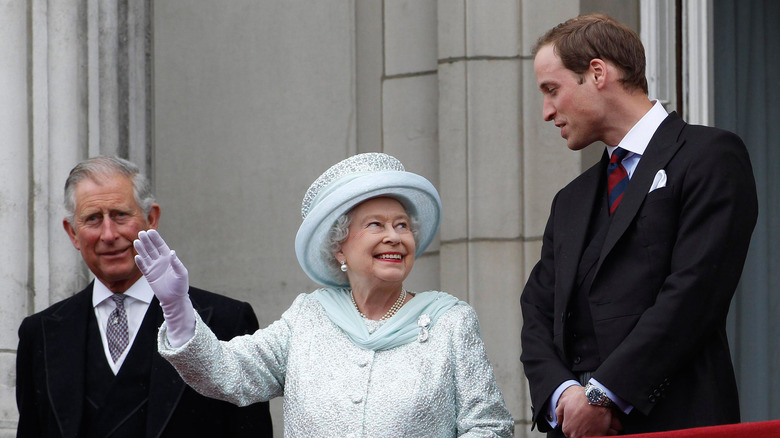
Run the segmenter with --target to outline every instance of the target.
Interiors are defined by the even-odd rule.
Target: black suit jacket
[[[92,283],[81,292],[23,320],[19,330],[19,343],[17,355],[17,404],[20,416],[17,437],[76,437],[79,433],[84,412],[87,326],[92,308]],[[172,366],[157,353],[156,330],[163,322],[162,311],[156,297],[150,305],[140,329],[117,378],[126,367],[134,365],[145,349],[153,349],[148,387],[148,398],[146,404],[146,437],[250,436],[255,437],[272,436],[271,421],[267,403],[260,403],[243,408],[199,395],[185,384]],[[219,338],[224,340],[258,330],[258,322],[250,304],[191,287],[190,296],[194,307]],[[98,423],[105,436],[123,436],[122,422],[142,407],[129,404],[120,399],[108,401],[112,404]]]
[[[726,334],[726,315],[741,273],[758,210],[754,178],[745,145],[735,134],[713,128],[689,125],[673,113],[659,126],[637,166],[620,205],[611,218],[588,297],[600,358],[593,377],[634,407],[632,414],[622,419],[626,433],[667,430],[740,421],[737,391]],[[534,421],[542,432],[550,428],[543,415],[552,392],[565,380],[575,379],[566,343],[571,299],[593,209],[601,198],[608,159],[605,151],[602,160],[556,194],[544,235],[541,259],[533,270],[521,297],[524,320],[521,357],[530,387]],[[649,192],[655,175],[663,168],[668,178],[666,187]]]

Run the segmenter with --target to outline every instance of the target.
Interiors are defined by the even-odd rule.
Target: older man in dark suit
[[[133,242],[139,231],[157,228],[161,210],[152,197],[148,182],[133,163],[114,157],[96,157],[79,163],[71,172],[65,186],[65,202],[68,213],[62,224],[95,278],[84,290],[24,320],[20,326],[17,359],[17,403],[20,415],[17,437],[196,437],[203,436],[248,437],[272,437],[271,422],[267,402],[242,408],[202,396],[186,386],[177,373],[157,352],[157,329],[164,320],[159,303],[135,264]],[[193,306],[221,340],[256,331],[259,322],[249,304],[191,287],[189,292]]]
[[[543,118],[556,124],[570,149],[579,150],[599,140],[607,145],[602,160],[557,193],[544,234],[541,258],[529,277],[521,298],[524,320],[521,357],[530,386],[534,424],[551,436],[594,436],[666,430],[738,422],[740,418],[737,390],[726,334],[726,316],[743,267],[758,208],[752,169],[744,143],[734,134],[713,128],[690,125],[647,97],[644,48],[635,32],[606,16],[586,15],[565,22],[544,34],[534,48],[536,81],[544,96]]]

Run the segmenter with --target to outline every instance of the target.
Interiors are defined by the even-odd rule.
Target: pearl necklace
[[[404,288],[396,301],[391,307],[379,320],[380,321],[386,320],[391,317],[404,305],[407,292]],[[354,298],[354,294],[350,292],[350,297],[355,308],[357,310],[361,317],[368,319],[366,315],[361,312]]]

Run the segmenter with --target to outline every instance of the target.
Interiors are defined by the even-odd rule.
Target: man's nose
[[[554,119],[555,114],[555,110],[553,106],[548,100],[547,98],[544,99],[543,108],[543,119],[546,121],[553,121]]]
[[[109,216],[104,216],[101,226],[101,240],[114,240],[117,238],[118,234],[116,229],[117,225]]]

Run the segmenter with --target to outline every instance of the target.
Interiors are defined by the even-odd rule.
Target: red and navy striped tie
[[[607,169],[608,181],[608,201],[610,215],[614,213],[622,198],[629,181],[628,175],[626,170],[622,164],[622,161],[628,153],[627,150],[617,147],[613,152]]]

